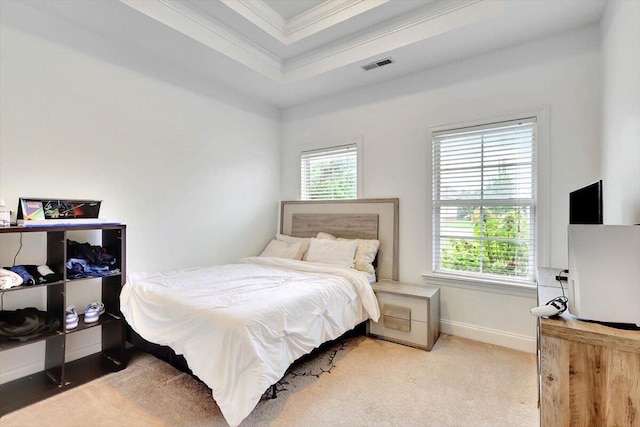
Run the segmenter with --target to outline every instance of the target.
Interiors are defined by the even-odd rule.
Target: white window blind
[[[484,277],[495,276],[517,281],[533,281],[535,265],[535,156],[536,118],[526,119],[434,132],[432,141],[433,157],[433,272],[461,274]]]
[[[305,200],[328,199],[357,199],[357,174],[358,168],[357,143],[319,150],[305,151],[301,153],[301,199]]]

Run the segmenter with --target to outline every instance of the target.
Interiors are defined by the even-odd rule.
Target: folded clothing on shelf
[[[59,319],[45,312],[32,307],[15,310],[0,310],[0,341],[13,339],[23,341],[37,336],[46,332],[53,332],[59,330],[61,323]]]
[[[35,280],[31,274],[27,271],[26,267],[21,265],[16,265],[18,266],[6,267],[5,268],[17,274],[22,278],[23,282],[24,285],[29,286],[36,284]]]
[[[4,267],[0,273],[0,289],[9,289],[7,288],[23,285],[30,286],[39,284],[52,283],[61,280],[61,276],[55,273],[46,265],[18,265],[10,267]],[[18,284],[14,275],[16,275],[21,279]]]
[[[67,274],[68,278],[76,279],[78,278],[101,277],[109,276],[118,273],[118,269],[111,270],[108,266],[98,266],[90,264],[85,259],[75,258],[71,258],[67,261],[66,266],[68,271]]]
[[[119,270],[116,265],[116,258],[103,247],[89,244],[90,243],[79,243],[72,240],[67,240],[67,251],[68,259],[66,264],[67,270],[67,276],[72,279],[94,277],[102,277],[117,274]]]
[[[79,243],[72,240],[67,240],[67,256],[70,258],[81,258],[87,260],[89,264],[100,266],[110,266],[115,265],[115,257],[109,253],[107,249],[103,247],[86,243]]]
[[[0,268],[0,289],[4,290],[19,286],[23,284],[23,280],[20,275],[8,269]]]
[[[35,269],[34,277],[39,275],[40,278],[37,280],[42,280],[42,283],[50,283],[62,280],[61,279],[61,275],[56,273],[52,271],[50,267],[46,265],[32,266],[34,265],[27,265],[27,270],[30,271],[29,269]]]

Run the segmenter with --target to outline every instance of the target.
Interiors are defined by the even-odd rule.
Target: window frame
[[[494,123],[506,122],[531,117],[536,119],[536,136],[534,153],[535,211],[534,219],[535,223],[534,235],[535,249],[533,265],[534,270],[539,266],[549,266],[549,233],[550,221],[549,202],[550,198],[549,185],[549,110],[548,105],[534,109],[493,117],[462,122],[456,122],[428,127],[427,138],[428,146],[427,155],[427,163],[431,169],[429,176],[428,191],[429,214],[427,218],[428,242],[427,249],[428,271],[421,275],[429,282],[436,284],[491,292],[529,297],[535,295],[537,272],[534,271],[534,280],[530,281],[519,279],[514,280],[509,278],[494,275],[470,274],[463,272],[450,272],[434,271],[435,259],[434,222],[433,185],[434,176],[433,165],[433,133],[461,128],[482,126]]]
[[[356,145],[357,176],[356,179],[356,199],[362,198],[363,188],[362,181],[363,183],[363,146],[362,137],[353,137],[355,138],[345,139],[335,143],[318,143],[320,142],[301,144],[298,147],[297,163],[298,183],[298,196],[299,200],[353,200],[351,199],[303,199],[302,196],[303,185],[302,180],[302,168],[301,164],[303,154],[310,152],[315,152],[330,151],[342,147]]]

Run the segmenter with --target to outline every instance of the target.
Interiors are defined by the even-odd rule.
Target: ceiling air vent
[[[364,71],[368,71],[377,68],[390,64],[391,64],[395,62],[393,59],[389,57],[378,61],[361,66],[361,67]]]

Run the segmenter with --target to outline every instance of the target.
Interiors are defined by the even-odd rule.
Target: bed
[[[337,257],[341,250],[353,250],[350,256],[358,261],[363,242],[379,241],[375,263],[375,277],[397,280],[398,199],[364,199],[344,201],[281,202],[280,236],[287,244],[281,247],[299,254],[292,259],[273,256],[266,250],[260,257],[248,257],[235,264],[162,273],[129,276],[121,295],[121,310],[134,335],[158,349],[167,349],[184,357],[185,366],[211,389],[213,397],[229,425],[238,425],[253,410],[266,390],[282,377],[291,363],[326,342],[335,339],[369,319],[378,321],[379,311],[376,299],[370,285],[374,279],[369,271],[363,271],[322,257]],[[300,242],[311,242],[305,250]]]

